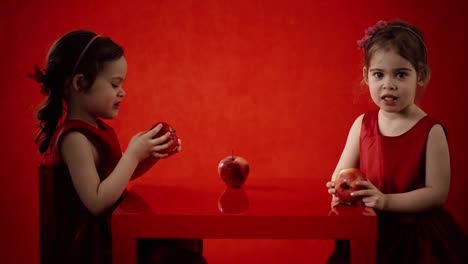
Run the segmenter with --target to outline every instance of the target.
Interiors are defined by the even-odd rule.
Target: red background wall
[[[0,263],[38,263],[38,189],[36,168],[40,158],[32,141],[36,131],[34,113],[42,98],[35,83],[24,75],[35,64],[43,65],[49,47],[57,37],[72,29],[86,28],[111,37],[124,46],[129,67],[126,85],[127,94],[118,119],[112,122],[117,130],[123,148],[134,133],[147,128],[156,120],[167,120],[176,127],[185,144],[183,152],[159,164],[160,171],[174,171],[176,181],[217,181],[216,164],[234,148],[238,154],[247,158],[253,168],[262,166],[273,173],[262,177],[299,177],[316,178],[327,181],[343,148],[349,127],[358,114],[373,107],[368,98],[366,88],[361,86],[361,55],[355,41],[362,37],[364,29],[381,19],[401,18],[415,24],[425,32],[433,74],[422,105],[427,112],[444,123],[449,132],[452,167],[452,181],[447,207],[468,232],[468,219],[465,195],[468,182],[465,167],[468,162],[468,127],[465,116],[468,93],[464,79],[466,72],[466,21],[462,1],[446,1],[442,4],[432,1],[340,1],[318,1],[298,0],[278,1],[240,0],[236,1],[194,0],[162,1],[112,1],[58,0],[26,1],[3,0],[0,4],[0,28],[2,59],[0,66],[0,103],[4,128],[0,131],[3,144],[0,162],[1,173]],[[223,248],[208,240],[207,253],[213,264],[227,255],[246,254],[245,260],[275,260],[279,263],[302,259],[324,259],[331,249],[331,241],[216,241],[231,245]],[[200,179],[186,179],[176,174],[183,168],[213,172],[200,175]],[[199,159],[210,159],[213,168],[199,168]]]

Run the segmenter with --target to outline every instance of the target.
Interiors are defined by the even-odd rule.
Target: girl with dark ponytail
[[[70,32],[59,39],[54,43],[48,53],[45,73],[43,73],[37,65],[33,74],[28,75],[34,79],[41,85],[40,90],[41,94],[46,95],[47,99],[37,113],[37,117],[40,123],[40,130],[34,141],[39,145],[39,152],[44,153],[47,151],[52,135],[63,116],[66,105],[65,91],[71,80],[71,77],[79,71],[83,73],[89,80],[89,85],[82,87],[84,91],[88,90],[105,62],[118,59],[123,57],[124,50],[109,38],[105,37],[100,37],[92,40],[94,45],[86,50],[86,55],[81,53],[85,45],[87,45],[89,40],[97,35],[93,32],[82,30],[79,30]]]
[[[126,150],[122,152],[115,131],[101,119],[113,119],[117,117],[120,104],[126,93],[123,88],[127,67],[123,49],[109,38],[87,30],[77,30],[65,34],[53,44],[48,54],[44,73],[36,65],[34,73],[28,75],[40,84],[40,92],[47,97],[38,112],[39,130],[35,140],[39,147],[39,152],[45,156],[44,164],[51,167],[53,178],[53,209],[56,224],[52,258],[48,263],[106,263],[111,264],[111,252],[109,220],[112,211],[120,200],[130,180],[142,175],[160,159],[169,155],[160,153],[172,144],[169,132],[159,137],[155,137],[162,125],[137,133],[129,142]],[[171,242],[171,255],[166,255],[167,261],[189,263],[206,263],[201,254],[201,240],[191,241],[187,240],[180,243]],[[155,259],[160,259],[156,263],[166,263],[163,257],[157,256],[150,252],[162,252],[161,247],[170,248],[161,242],[148,241],[147,245],[142,244],[140,261]],[[196,246],[174,249],[179,244],[191,244]],[[150,245],[158,245],[158,249]]]

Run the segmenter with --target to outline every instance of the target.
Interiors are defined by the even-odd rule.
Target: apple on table
[[[248,176],[250,169],[249,165],[246,159],[242,157],[234,155],[233,151],[231,155],[223,159],[219,162],[218,169],[218,173],[227,186],[233,188],[240,188],[245,182]]]

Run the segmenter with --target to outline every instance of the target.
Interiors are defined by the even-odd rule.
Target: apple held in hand
[[[167,141],[171,140],[173,141],[171,145],[165,149],[159,151],[159,153],[163,154],[167,154],[170,156],[176,153],[177,153],[177,149],[179,146],[179,140],[178,142],[179,137],[177,136],[176,132],[172,127],[172,126],[165,122],[158,122],[152,126],[150,130],[152,129],[159,124],[162,124],[162,128],[160,130],[153,138],[157,138],[162,136],[168,132],[172,133],[171,134]]]
[[[357,181],[365,181],[366,179],[365,175],[357,168],[348,168],[340,171],[335,180],[335,195],[339,198],[341,202],[348,203],[352,204],[361,199],[361,197],[357,196],[351,196],[352,192],[360,190],[365,189],[365,187],[356,184]]]
[[[248,176],[250,169],[248,162],[243,158],[233,154],[221,160],[218,166],[218,173],[222,179],[228,187],[233,187],[237,188],[242,186],[246,180]]]

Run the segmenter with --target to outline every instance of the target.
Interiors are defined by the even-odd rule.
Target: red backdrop
[[[127,95],[118,118],[113,123],[124,148],[133,133],[146,129],[156,120],[165,120],[173,124],[183,140],[183,152],[161,163],[157,169],[174,172],[190,169],[203,171],[198,180],[217,181],[216,164],[232,150],[249,160],[254,174],[255,167],[262,166],[273,173],[261,177],[304,177],[321,179],[325,182],[329,178],[343,148],[349,127],[358,114],[373,107],[368,98],[366,89],[361,84],[361,55],[355,41],[362,37],[364,29],[381,19],[401,18],[415,24],[425,32],[433,74],[422,105],[427,112],[444,123],[448,130],[452,167],[452,181],[447,207],[468,232],[468,222],[465,189],[468,184],[464,166],[468,163],[468,127],[465,116],[468,92],[462,79],[465,73],[467,35],[462,33],[467,25],[461,1],[446,1],[440,5],[435,2],[398,0],[376,3],[372,1],[320,1],[298,0],[278,1],[240,0],[236,1],[194,0],[164,1],[115,1],[57,0],[27,1],[2,0],[0,4],[0,49],[3,53],[0,68],[0,96],[4,128],[0,131],[4,146],[0,162],[2,170],[0,257],[1,263],[38,263],[38,185],[36,170],[40,158],[32,141],[36,131],[34,113],[42,98],[35,83],[24,75],[35,64],[43,65],[48,48],[57,37],[72,29],[86,28],[111,37],[124,46],[129,66],[126,87]],[[331,249],[331,241],[216,241],[231,245],[222,249],[208,240],[207,253],[214,264],[227,255],[246,254],[245,260],[274,260],[278,263],[304,259],[324,259]],[[209,159],[212,168],[200,168],[200,159]],[[196,181],[178,176],[173,176],[182,181]]]

